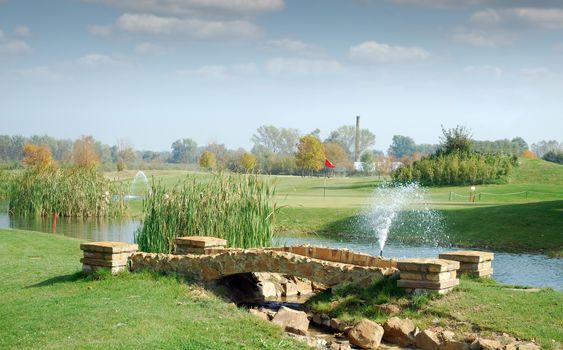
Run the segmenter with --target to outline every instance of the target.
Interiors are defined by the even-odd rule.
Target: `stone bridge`
[[[292,247],[283,247],[251,249],[203,248],[203,254],[160,254],[138,252],[133,254],[130,259],[132,272],[145,269],[162,273],[175,273],[181,275],[187,275],[205,281],[210,281],[236,274],[255,272],[269,272],[293,275],[331,286],[347,283],[356,283],[367,285],[392,275],[397,272],[396,261],[353,252],[348,250],[306,246],[296,246]]]

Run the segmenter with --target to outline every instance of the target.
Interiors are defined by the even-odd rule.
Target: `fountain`
[[[416,183],[404,184],[390,184],[386,183],[376,188],[372,197],[370,206],[365,209],[360,217],[361,225],[367,229],[367,234],[377,242],[381,257],[385,246],[391,232],[400,234],[402,238],[410,243],[437,245],[443,242],[445,237],[441,214],[431,208],[425,197],[425,190]]]
[[[139,192],[143,193],[147,193],[149,190],[149,186],[147,177],[143,171],[138,171],[134,177],[131,183],[129,190],[129,194],[124,196],[124,199],[129,200],[129,199],[133,199],[144,198],[144,194],[140,196]],[[143,180],[140,182],[144,187],[143,191],[138,191],[136,187],[136,185],[139,180]]]

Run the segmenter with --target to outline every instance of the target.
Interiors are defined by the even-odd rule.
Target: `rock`
[[[384,329],[378,324],[372,321],[365,319],[363,319],[350,330],[348,334],[348,338],[351,344],[352,344],[365,349],[377,349],[379,346],[384,333]]]
[[[319,314],[313,314],[311,321],[315,324],[321,326],[322,326],[322,322],[321,315]]]
[[[272,320],[272,322],[280,326],[288,332],[296,334],[305,335],[307,334],[307,330],[309,325],[309,321],[305,312],[293,310],[289,308],[282,306],[276,314]]]
[[[479,339],[478,334],[474,333],[466,333],[464,338],[465,342],[471,343],[474,342]]]
[[[455,334],[454,332],[445,330],[446,331],[442,331],[440,334],[443,341],[453,341],[455,336]]]
[[[330,327],[330,323],[331,317],[326,314],[321,314],[321,325],[326,327]]]
[[[249,313],[250,313],[264,320],[268,321],[269,319],[268,314],[265,312],[260,310],[254,309],[249,309]]]
[[[478,340],[475,340],[469,344],[469,350],[480,350],[481,348],[481,347]]]
[[[331,328],[336,331],[340,332],[344,332],[347,326],[347,324],[343,321],[340,320],[336,318],[332,318],[330,321],[330,328]]]
[[[262,281],[258,286],[260,290],[260,294],[265,298],[269,298],[278,296],[278,291],[275,284],[273,282],[267,281]]]
[[[440,345],[439,350],[468,350],[469,348],[468,344],[464,342],[461,341],[447,340]]]
[[[415,341],[416,347],[425,350],[438,350],[440,345],[440,341],[437,335],[433,332],[429,330],[424,330],[416,335]]]
[[[297,290],[299,295],[307,295],[313,293],[313,289],[311,283],[311,282],[300,280],[298,279],[296,283]]]
[[[393,343],[403,347],[407,347],[415,343],[415,336],[414,338],[415,326],[411,319],[401,319],[397,317],[392,317],[383,325],[384,331],[383,339],[391,343]]]
[[[384,304],[380,305],[376,305],[376,308],[380,310],[381,312],[385,314],[392,315],[397,314],[401,312],[401,308],[397,305],[393,304]]]
[[[540,350],[540,347],[534,343],[530,342],[527,342],[519,344],[518,343],[517,350]]]
[[[292,282],[287,282],[282,284],[282,296],[286,296],[284,297],[291,296],[296,296],[298,293],[298,289],[296,284]]]
[[[351,347],[349,343],[347,342],[338,341],[335,341],[331,342],[329,350],[351,350]]]
[[[478,343],[481,349],[488,350],[499,350],[503,349],[503,345],[499,342],[495,340],[485,339],[478,339]]]
[[[517,350],[517,345],[514,343],[510,343],[512,344],[507,344],[504,348],[504,350]]]
[[[313,291],[318,292],[326,291],[329,287],[328,287],[325,285],[324,284],[313,281],[311,282],[311,286],[313,290]]]

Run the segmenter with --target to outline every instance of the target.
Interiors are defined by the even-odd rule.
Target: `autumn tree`
[[[99,164],[100,159],[98,154],[95,149],[95,139],[91,136],[87,136],[83,135],[82,137],[74,142],[73,149],[73,162],[80,166],[87,167],[94,166]]]
[[[135,159],[136,155],[132,145],[129,140],[123,138],[118,140],[116,146],[118,158],[117,163],[117,170],[120,171],[127,169],[127,164]]]
[[[202,154],[200,158],[199,165],[203,168],[209,170],[211,170],[215,168],[217,164],[216,156],[212,152],[205,150]]]
[[[309,172],[318,171],[324,168],[325,161],[326,157],[324,148],[320,140],[316,137],[312,135],[306,135],[300,139],[297,146],[298,150],[296,156],[296,165],[301,168],[305,172]]]
[[[23,163],[31,167],[44,168],[48,167],[52,162],[52,155],[50,150],[47,145],[43,145],[39,146],[34,144],[29,143],[24,145],[23,150],[24,159],[23,157]]]
[[[326,158],[330,160],[334,165],[339,167],[346,168],[350,166],[350,160],[346,152],[339,144],[335,143],[324,143],[324,147]]]
[[[244,171],[248,173],[251,172],[255,169],[257,161],[256,156],[250,153],[244,153],[240,158],[239,163],[241,167]]]

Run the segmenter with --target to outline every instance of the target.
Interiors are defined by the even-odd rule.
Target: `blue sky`
[[[419,143],[436,143],[442,126],[466,125],[477,139],[495,139],[521,136],[530,143],[545,139],[563,140],[563,1],[555,0],[201,0],[0,0],[0,134],[46,134],[70,139],[86,133],[109,144],[126,137],[138,149],[167,150],[175,139],[189,137],[204,145],[211,142],[225,143],[229,148],[251,147],[250,138],[257,127],[266,124],[300,129],[305,133],[320,127],[322,137],[341,125],[354,123],[355,115],[362,115],[362,124],[376,133],[376,148],[386,150],[394,134],[409,135]]]

